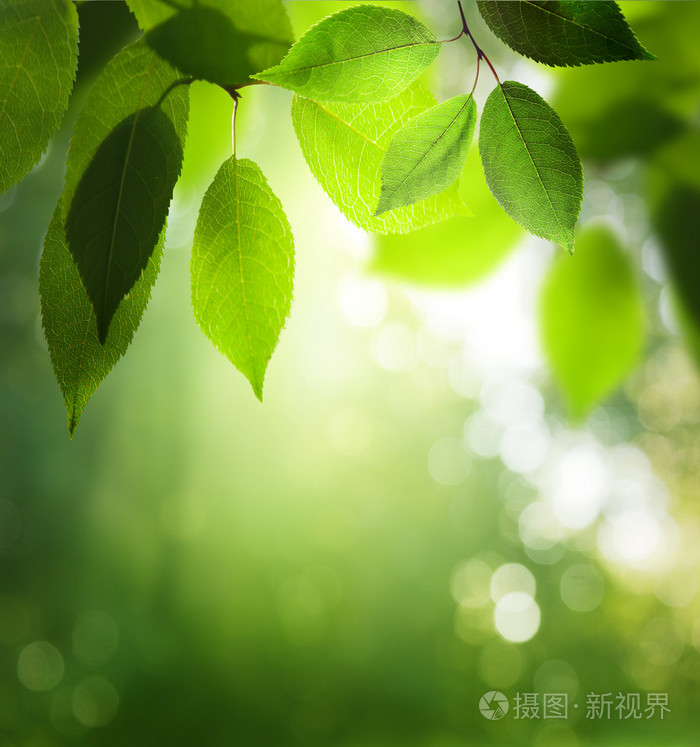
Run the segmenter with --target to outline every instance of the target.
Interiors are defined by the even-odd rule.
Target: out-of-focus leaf
[[[654,222],[670,274],[682,302],[692,317],[696,326],[700,327],[700,187],[679,181],[670,184],[654,212]]]
[[[479,142],[481,156],[487,181],[492,192],[506,212],[531,233],[559,244],[572,253],[574,248],[574,229],[580,210],[583,193],[582,167],[575,146],[566,128],[554,110],[534,91],[521,83],[507,81],[495,88],[488,98],[482,115]]]
[[[626,60],[651,60],[655,59],[639,42],[627,23],[617,4],[611,0],[586,1],[532,0],[520,0],[508,2],[489,0],[479,0],[478,5],[481,15],[494,33],[514,50],[539,62],[554,66],[569,66]]]
[[[104,340],[114,311],[142,272],[164,226],[174,185],[180,172],[188,112],[187,86],[178,86],[179,73],[140,42],[123,50],[108,64],[92,90],[82,114],[76,123],[67,163],[66,183],[62,203],[69,246],[96,312],[100,338]]]
[[[281,0],[187,0],[175,3],[170,0],[127,0],[129,6],[136,17],[150,47],[186,74],[225,86],[235,86],[245,83],[253,74],[278,63],[284,56],[294,40],[290,22]]]
[[[700,338],[700,128],[693,128],[655,153],[648,171],[648,201],[651,207],[651,217],[678,300],[679,316],[686,337],[695,352],[699,349],[697,343]]]
[[[232,157],[223,164],[203,199],[194,238],[191,264],[192,302],[196,320],[209,339],[249,380],[257,397],[261,400],[265,372],[291,308],[294,273],[294,247],[292,233],[280,202],[271,190],[258,166],[250,160]]]
[[[379,236],[375,237],[375,249],[371,267],[376,272],[420,285],[446,287],[458,287],[479,281],[491,272],[513,250],[524,233],[523,229],[504,212],[489,190],[485,180],[478,154],[475,150],[470,152],[459,185],[460,193],[473,212],[473,217],[457,217],[407,234]]]
[[[700,190],[700,127],[690,127],[680,136],[657,151],[650,163],[650,194],[652,202],[659,200],[661,194],[673,184],[680,183]]]
[[[473,138],[477,114],[473,96],[464,94],[439,104],[413,119],[395,135],[390,144],[381,166],[382,192],[375,214],[379,215],[388,210],[399,208],[429,197],[447,188],[456,180],[463,169],[469,147]]]
[[[582,158],[604,163],[631,157],[647,158],[660,147],[677,137],[687,129],[687,124],[679,117],[653,101],[635,98],[615,102],[607,109],[599,113],[597,117],[586,122],[580,121],[577,127],[577,147]]]
[[[40,289],[43,325],[54,372],[63,394],[67,415],[69,434],[73,435],[87,402],[101,382],[128,348],[150,298],[151,290],[157,276],[162,255],[162,236],[145,269],[127,297],[123,299],[116,312],[104,344],[100,343],[94,309],[85,291],[78,271],[65,239],[59,202],[46,235],[40,266]]]
[[[443,192],[411,205],[375,217],[374,213],[381,193],[380,168],[392,138],[410,120],[435,105],[435,98],[421,84],[414,84],[399,95],[388,100],[360,105],[321,103],[295,95],[292,105],[292,121],[304,156],[313,174],[330,197],[347,218],[364,230],[375,233],[404,233],[459,215],[469,214],[454,185]]]
[[[613,233],[607,227],[593,227],[582,230],[577,240],[577,252],[574,257],[560,256],[551,269],[542,289],[539,317],[540,333],[545,354],[574,419],[580,418],[617,386],[638,360],[644,346],[644,312],[641,292],[630,262]]]
[[[26,175],[39,160],[49,141],[59,126],[67,107],[76,72],[78,45],[78,17],[75,6],[70,0],[0,0],[0,194],[4,194],[14,184]]]
[[[279,65],[254,76],[318,101],[357,102],[375,101],[394,96],[411,84],[437,57],[441,46],[430,30],[415,18],[399,10],[371,5],[359,5],[335,13],[314,26],[297,42]]]

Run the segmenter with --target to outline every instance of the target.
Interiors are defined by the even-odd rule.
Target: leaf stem
[[[464,34],[465,32],[463,27],[459,34],[455,37],[450,39],[444,40],[439,40],[438,43],[443,44],[454,42],[460,39]]]
[[[222,85],[220,86],[233,100],[232,131],[232,142],[233,156],[236,157],[236,120],[238,108],[238,102],[241,97],[241,95],[238,90],[239,86],[226,86]]]
[[[466,33],[470,39],[478,55],[478,60],[484,59],[488,65],[500,87],[501,81],[493,65],[487,56],[479,46],[473,36],[469,28],[463,8],[461,0],[458,0],[458,4],[463,26],[463,33]]]
[[[471,91],[470,96],[473,97],[478,82],[480,70],[480,65],[481,57],[477,55],[477,69],[475,79],[472,90]]]
[[[268,81],[258,80],[251,80],[253,79],[245,81],[244,83],[239,84],[234,87],[235,90],[250,86],[257,85],[277,85]],[[229,90],[228,88],[225,90]]]
[[[236,154],[236,126],[238,107],[238,103],[241,95],[236,93],[234,96],[232,93],[233,102],[232,129],[232,142],[233,156],[235,160]]]

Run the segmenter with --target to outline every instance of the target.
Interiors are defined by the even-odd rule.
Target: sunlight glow
[[[495,626],[500,635],[507,640],[516,643],[520,643],[530,640],[538,631],[541,619],[540,608],[529,594],[522,592],[511,592],[502,597],[496,606],[495,613]]]
[[[522,592],[534,598],[536,587],[536,582],[534,576],[525,566],[515,563],[509,563],[501,566],[494,572],[491,579],[490,588],[491,598],[497,603],[508,594],[515,592]]]
[[[64,659],[56,647],[45,641],[37,641],[24,647],[20,653],[17,666],[18,677],[24,686],[33,691],[45,691],[50,690],[57,686],[63,677],[64,671]]]

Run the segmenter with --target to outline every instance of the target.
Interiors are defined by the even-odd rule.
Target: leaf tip
[[[590,392],[583,392],[572,389],[566,382],[560,380],[559,385],[562,392],[564,401],[566,408],[566,412],[569,423],[574,426],[582,426],[591,414],[595,408],[611,392],[609,391],[598,394]]]
[[[75,406],[72,406],[69,411],[68,424],[69,439],[72,440],[75,432],[77,428],[80,417],[80,413],[76,411]]]
[[[98,323],[98,340],[101,346],[104,347],[106,342],[107,337],[109,328],[109,322],[105,325]]]
[[[242,366],[235,364],[238,369],[246,378],[251,386],[256,397],[262,404],[263,400],[263,389],[265,373],[268,362],[264,362],[262,367],[257,367],[254,362],[250,367],[246,366]]]
[[[575,236],[572,230],[571,234],[560,238],[559,244],[570,256],[574,256],[575,246]]]
[[[98,340],[101,346],[104,348],[108,337],[113,316],[113,312],[107,316],[102,314],[96,314],[97,332]]]
[[[373,217],[378,217],[384,213],[392,209],[392,207],[389,203],[390,201],[385,192],[383,191],[381,195],[376,208],[374,212]]]
[[[256,378],[250,378],[249,381],[253,389],[254,394],[260,403],[264,402],[263,401],[263,381]]]

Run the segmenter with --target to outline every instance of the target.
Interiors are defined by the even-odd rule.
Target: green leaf
[[[186,86],[178,86],[178,72],[141,43],[124,50],[112,60],[98,80],[76,125],[67,163],[66,186],[62,200],[65,227],[70,249],[96,312],[100,339],[105,340],[111,319],[122,298],[129,292],[147,263],[165,223],[174,186],[181,168],[188,112],[188,92]]]
[[[565,122],[584,160],[584,150],[580,147],[588,124],[607,116],[613,117],[615,107],[622,102],[635,101],[648,106],[649,112],[633,124],[633,132],[626,130],[630,139],[644,138],[643,134],[651,124],[652,132],[658,129],[657,116],[653,109],[655,105],[691,121],[695,118],[700,98],[700,57],[697,53],[697,30],[700,26],[700,2],[637,3],[625,4],[636,13],[635,25],[653,47],[660,59],[653,65],[624,62],[613,65],[597,65],[574,68],[559,68],[553,71],[557,80],[557,86],[549,101]],[[613,135],[623,126],[616,123]],[[629,117],[634,117],[634,112],[629,110]]]
[[[554,264],[542,288],[539,322],[543,347],[554,375],[567,400],[572,417],[579,419],[617,386],[638,360],[644,346],[644,312],[642,295],[629,259],[622,249],[616,237],[606,227],[594,227],[579,233],[576,257],[561,256]]]
[[[380,175],[381,163],[395,134],[413,118],[435,105],[435,98],[421,84],[414,84],[396,97],[385,101],[358,105],[321,103],[295,95],[292,105],[292,120],[304,156],[314,176],[345,216],[359,227],[372,233],[405,233],[459,215],[468,215],[469,211],[459,197],[456,184],[439,194],[409,206],[385,213],[378,217],[373,215],[381,194]]]
[[[652,221],[671,283],[674,314],[690,350],[700,366],[700,263],[698,259],[700,251],[700,128],[691,128],[654,154],[647,170],[647,201]]]
[[[375,215],[411,204],[444,190],[456,180],[463,169],[469,147],[473,138],[476,121],[476,106],[472,96],[464,94],[435,106],[413,119],[395,135],[389,146],[381,166],[382,185],[380,198]]]
[[[72,437],[89,398],[129,346],[150,298],[151,289],[157,277],[162,255],[162,237],[141,276],[127,297],[123,299],[116,313],[104,344],[99,341],[95,314],[67,245],[62,224],[60,202],[54,214],[46,236],[41,260],[39,281],[43,326],[55,375],[62,391],[66,408],[69,433]]]
[[[0,0],[0,194],[4,194],[14,184],[26,175],[38,161],[61,122],[66,111],[76,72],[78,45],[78,17],[74,4],[68,0]]]
[[[647,169],[647,193],[653,227],[657,235],[667,270],[677,299],[676,314],[687,341],[696,355],[699,351],[700,329],[700,128],[692,128],[656,152]]]
[[[257,397],[262,401],[264,375],[291,307],[294,275],[294,247],[292,233],[281,204],[270,188],[258,166],[250,160],[231,158],[225,161],[206,193],[202,203],[194,236],[191,265],[192,303],[196,320],[209,339],[249,380]]]
[[[608,0],[588,1],[531,1],[497,2],[493,0],[479,0],[478,6],[482,16],[495,35],[517,52],[540,62],[553,66],[571,66],[625,60],[655,60],[654,56],[644,49],[628,25],[616,3]]]
[[[276,64],[283,58],[294,40],[294,35],[285,8],[280,0],[178,0],[127,0],[128,5],[136,17],[150,47],[186,74],[225,86],[238,86],[248,81],[251,75]]]
[[[525,85],[510,80],[495,88],[488,98],[481,119],[479,146],[487,182],[495,197],[508,214],[534,235],[556,242],[572,253],[574,248],[574,229],[580,210],[583,193],[583,179],[581,163],[573,142],[560,118],[540,96]]]
[[[355,102],[376,101],[394,96],[407,87],[434,61],[440,51],[440,44],[429,29],[415,18],[395,9],[369,5],[361,5],[342,10],[317,23],[296,43],[281,63],[253,77],[278,85],[318,101]]]
[[[375,238],[371,267],[375,272],[423,286],[458,287],[479,281],[489,274],[517,245],[524,232],[501,208],[487,187],[477,151],[471,151],[459,183],[460,193],[473,212],[473,217],[457,217],[407,234],[379,236]]]
[[[663,196],[655,207],[653,216],[654,224],[660,240],[668,269],[681,301],[694,321],[695,325],[700,329],[700,186],[679,181],[669,181],[663,192]]]

